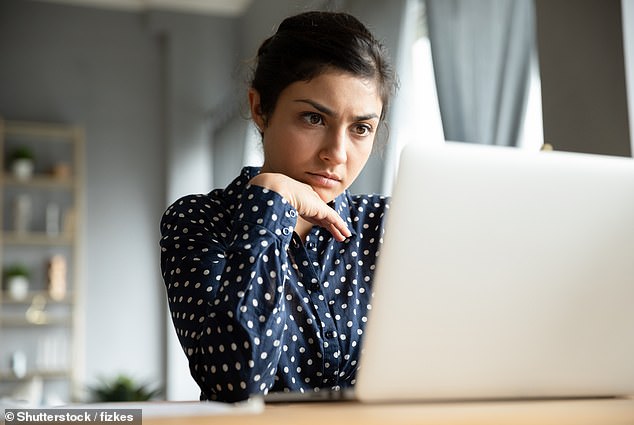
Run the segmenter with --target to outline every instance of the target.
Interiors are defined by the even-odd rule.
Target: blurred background
[[[259,136],[248,120],[245,103],[251,63],[259,44],[290,14],[316,9],[346,11],[360,18],[389,49],[402,86],[390,110],[387,130],[380,134],[385,146],[376,151],[352,191],[390,193],[401,147],[406,143],[442,143],[443,139],[539,150],[545,141],[558,150],[632,156],[628,86],[634,79],[634,6],[631,0],[133,0],[0,0],[0,116],[3,120],[2,264],[4,273],[0,310],[0,398],[51,404],[73,400],[91,400],[107,380],[148,386],[150,396],[178,400],[199,398],[168,316],[159,265],[159,220],[166,207],[183,194],[208,192],[229,183],[244,165],[258,165],[260,158]],[[20,179],[13,171],[14,154],[23,144],[35,151],[35,178]],[[26,296],[8,287],[8,267],[25,262],[31,272]],[[33,218],[25,231],[47,233],[49,240],[15,236],[26,191]],[[55,255],[61,255],[68,296],[57,299],[52,287]],[[37,139],[68,139],[72,147],[41,147]],[[58,309],[61,320],[39,323],[36,311],[54,317]],[[70,228],[73,234],[64,239],[64,226]]]

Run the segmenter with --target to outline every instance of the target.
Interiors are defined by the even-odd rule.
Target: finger
[[[346,236],[332,223],[330,223],[326,228],[333,236],[337,241],[342,242],[346,240]]]
[[[300,211],[300,216],[313,224],[318,225],[326,229],[331,232],[337,241],[342,241],[351,236],[351,233],[346,224],[339,214],[319,198],[318,194],[314,190],[311,194],[313,195],[313,200],[312,207],[304,211]]]
[[[351,236],[351,233],[347,226],[341,217],[335,214],[335,220],[330,222],[327,228],[333,235],[337,241],[342,241]]]
[[[336,226],[337,228],[344,237],[347,238],[351,236],[352,234],[351,232],[344,221],[341,218]]]
[[[334,217],[334,221],[333,223],[340,231],[344,236],[349,237],[351,236],[351,233],[347,225],[347,224],[342,217],[333,210],[331,210]]]
[[[316,216],[310,217],[305,217],[305,219],[314,225],[324,228],[330,232],[336,240],[340,241],[344,241],[346,238],[351,236],[351,233],[340,216],[333,212],[329,213],[321,219]]]

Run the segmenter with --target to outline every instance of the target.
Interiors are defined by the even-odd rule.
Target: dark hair
[[[280,94],[288,85],[298,81],[308,81],[330,68],[336,69],[376,82],[382,102],[381,121],[385,117],[391,97],[396,87],[395,76],[386,49],[359,20],[349,14],[336,12],[311,11],[286,18],[279,26],[276,33],[264,41],[259,48],[251,85],[260,95],[261,114],[267,119],[273,112]]]

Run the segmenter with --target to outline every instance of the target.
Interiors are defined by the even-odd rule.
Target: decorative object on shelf
[[[124,374],[120,374],[113,379],[101,379],[99,385],[89,388],[95,401],[102,402],[125,401],[147,401],[161,394],[161,390],[157,388],[150,389],[148,384],[138,383],[132,378]]]
[[[54,164],[51,170],[51,174],[53,178],[60,179],[69,179],[71,176],[71,169],[69,164],[65,162],[59,162]]]
[[[45,311],[46,305],[46,299],[44,295],[37,293],[33,298],[31,304],[25,313],[26,320],[30,323],[36,325],[46,325],[49,321],[47,312]]]
[[[18,350],[11,353],[10,362],[10,369],[12,373],[15,377],[20,379],[25,377],[27,372],[27,359],[26,354],[22,351]]]
[[[61,216],[60,207],[57,203],[49,202],[46,207],[45,224],[46,232],[48,236],[55,237],[59,235],[60,231],[60,226],[61,222],[60,218]]]
[[[19,180],[27,180],[32,177],[34,168],[34,155],[30,148],[23,146],[17,148],[12,152],[10,166],[14,177]]]
[[[57,254],[51,257],[48,266],[48,291],[50,298],[56,301],[61,301],[66,297],[67,283],[67,268],[65,256]]]
[[[64,214],[62,227],[62,231],[66,234],[73,234],[75,231],[76,213],[74,208],[68,208]]]
[[[18,263],[16,263],[7,267],[4,272],[5,285],[5,289],[10,299],[18,301],[26,299],[28,295],[30,273],[27,267]]]
[[[60,335],[44,335],[37,341],[37,349],[35,365],[38,370],[44,373],[62,373],[68,369],[70,362],[70,355],[68,341],[67,337]]]
[[[38,376],[34,376],[21,383],[5,398],[2,399],[7,400],[9,403],[14,402],[19,403],[20,406],[29,407],[36,407],[41,406],[43,394],[44,384],[43,379]]]
[[[25,233],[30,230],[32,215],[32,204],[31,197],[26,194],[20,194],[16,196],[14,203],[14,213],[13,217],[14,221],[14,230],[18,233]]]

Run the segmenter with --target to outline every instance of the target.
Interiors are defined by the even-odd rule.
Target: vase
[[[14,376],[20,379],[25,377],[27,372],[27,358],[24,352],[20,351],[16,351],[11,354],[10,361],[10,367],[12,372]]]
[[[18,233],[27,233],[30,229],[32,214],[32,204],[30,195],[26,194],[20,194],[16,196],[14,203],[14,214],[13,218],[14,222],[14,230]]]
[[[21,159],[16,159],[12,161],[11,166],[12,172],[15,178],[19,180],[27,180],[31,178],[33,174],[34,164],[32,160],[24,158],[19,158]]]
[[[17,301],[21,301],[27,298],[28,294],[29,285],[29,281],[27,277],[23,276],[10,276],[7,280],[7,290],[8,296],[12,299]]]

